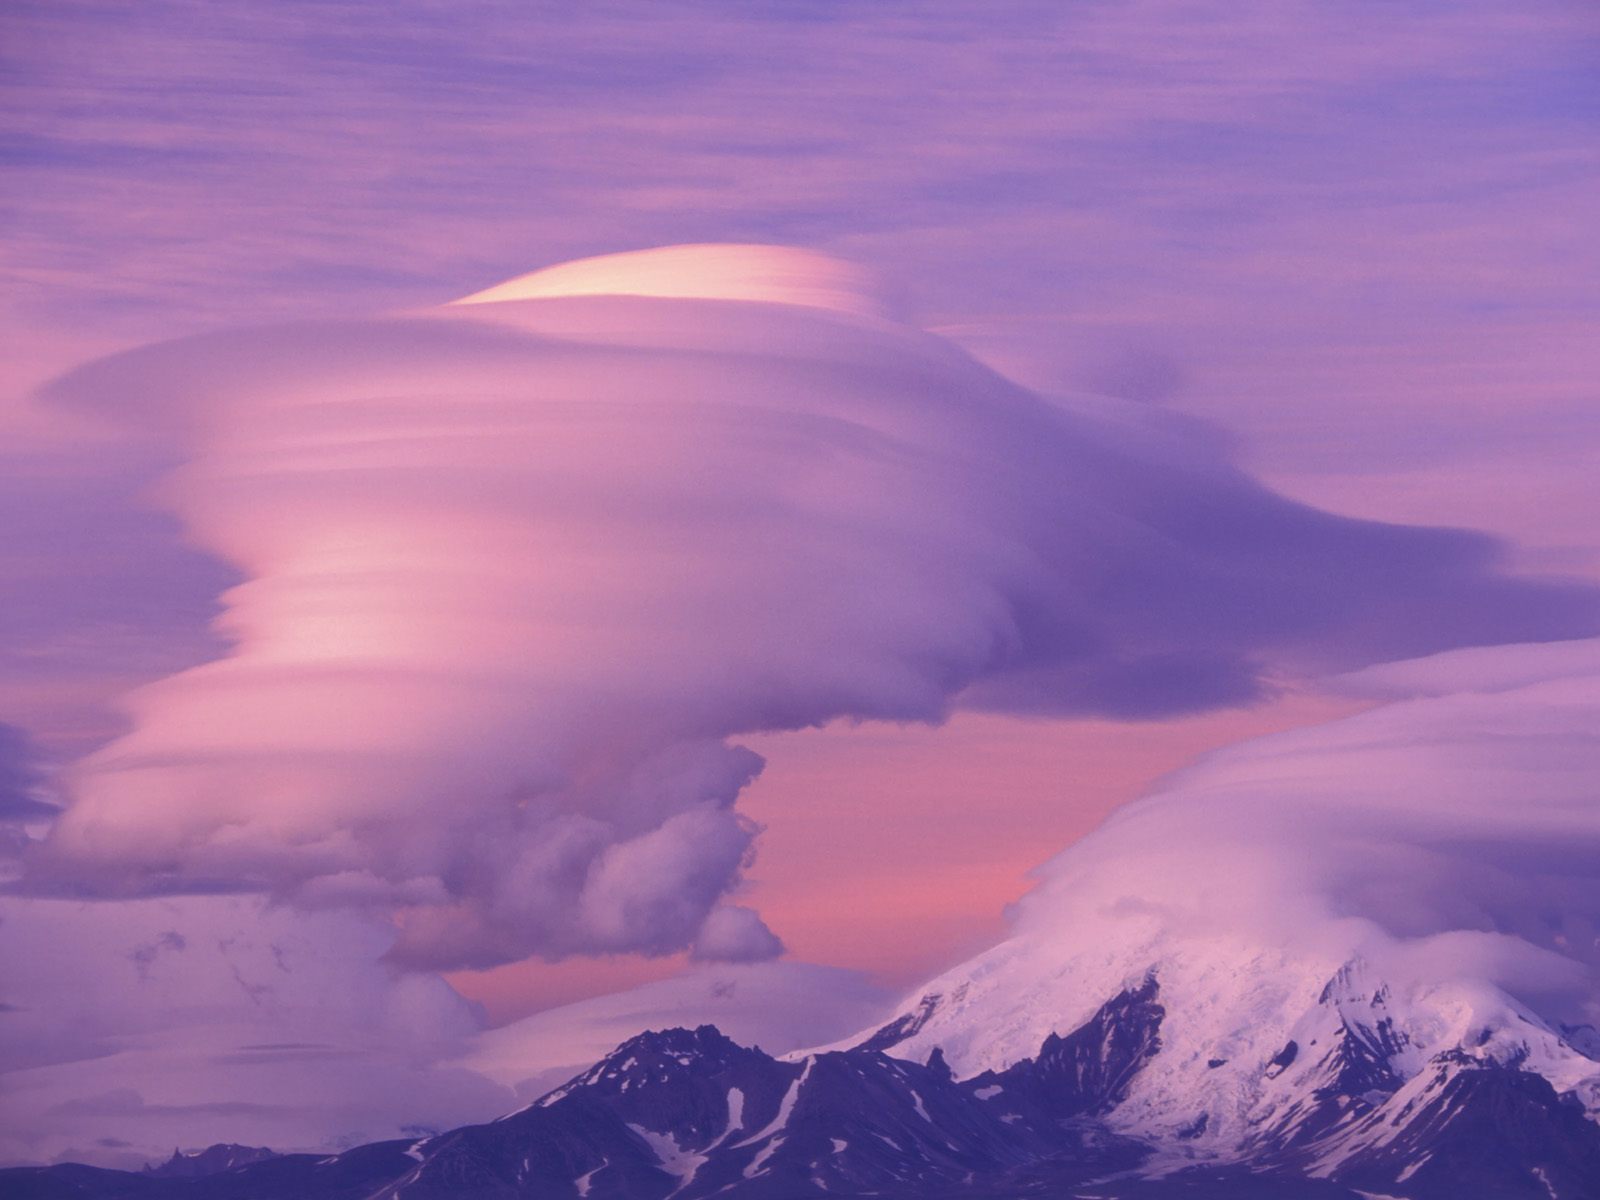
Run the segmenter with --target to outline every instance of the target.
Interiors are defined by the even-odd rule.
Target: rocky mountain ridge
[[[1169,1136],[1138,1135],[1124,1110],[1165,1052],[1170,1016],[1159,975],[1131,981],[1073,1030],[1048,1035],[1034,1055],[958,1079],[937,1047],[922,1061],[902,1056],[944,1004],[936,994],[850,1046],[780,1059],[733,1042],[710,1025],[643,1033],[532,1105],[494,1121],[418,1140],[377,1143],[333,1156],[281,1155],[195,1177],[117,1172],[72,1165],[0,1171],[0,1195],[12,1200],[515,1200],[710,1200],[801,1200],[806,1197],[881,1197],[887,1200],[1071,1196],[1094,1200],[1352,1200],[1379,1195],[1404,1200],[1590,1200],[1600,1194],[1600,1129],[1573,1093],[1564,1093],[1505,1046],[1504,1031],[1482,1031],[1477,1047],[1457,1047],[1424,1057],[1390,1014],[1383,985],[1368,988],[1356,967],[1330,978],[1306,1027],[1315,1031],[1251,1065],[1267,1097],[1246,1137],[1220,1144],[1204,1107]]]

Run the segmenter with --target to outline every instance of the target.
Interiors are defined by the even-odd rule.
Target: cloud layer
[[[475,1011],[438,978],[398,971],[377,961],[393,936],[384,923],[347,914],[304,914],[249,898],[208,896],[133,900],[111,905],[55,900],[8,900],[0,927],[0,957],[9,967],[0,985],[0,1162],[77,1161],[136,1168],[179,1147],[198,1147],[219,1141],[247,1141],[283,1150],[315,1150],[398,1136],[409,1126],[441,1127],[498,1116],[514,1102],[510,1090],[452,1062],[468,1049],[480,1026]]]
[[[700,246],[576,263],[434,311],[378,319],[307,322],[166,343],[88,365],[52,386],[53,401],[133,422],[183,459],[159,490],[193,542],[245,576],[223,599],[227,656],[138,690],[128,701],[135,728],[68,774],[71,807],[37,857],[33,886],[107,894],[258,889],[310,906],[365,904],[401,912],[400,959],[424,966],[482,965],[532,954],[696,951],[726,960],[770,956],[779,944],[749,909],[720,906],[749,862],[756,830],[733,806],[762,761],[728,739],[844,718],[937,721],[955,704],[1012,712],[1154,717],[1252,701],[1281,673],[1327,671],[1464,644],[1559,637],[1594,628],[1594,592],[1498,575],[1493,544],[1476,535],[1345,520],[1282,499],[1239,473],[1204,427],[1133,401],[1043,398],[1001,378],[936,337],[888,321],[853,270],[803,251]]]

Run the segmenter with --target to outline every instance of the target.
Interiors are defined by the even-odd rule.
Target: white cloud
[[[52,385],[52,400],[132,421],[183,460],[158,489],[196,543],[245,576],[223,599],[229,654],[131,694],[132,730],[66,774],[70,808],[34,861],[31,887],[94,895],[252,888],[314,906],[341,903],[400,910],[400,959],[437,967],[571,953],[777,950],[754,924],[730,943],[721,899],[737,889],[757,831],[733,806],[762,763],[728,738],[852,718],[938,721],[954,704],[1012,711],[1152,717],[1254,700],[1271,674],[1339,668],[1461,644],[1588,631],[1596,617],[1593,591],[1497,575],[1492,544],[1468,534],[1348,521],[1280,499],[1236,470],[1194,422],[1135,401],[1041,397],[1004,380],[940,339],[863,312],[853,273],[816,256],[761,247],[697,247],[600,260],[530,277],[567,282],[534,298],[463,304],[407,317],[306,323],[166,343],[92,364]],[[737,299],[703,298],[710,279]],[[670,295],[675,271],[695,298]]]
[[[314,1150],[395,1136],[412,1125],[447,1126],[496,1116],[512,1102],[511,1092],[450,1061],[462,1055],[480,1029],[476,1011],[437,977],[399,972],[379,960],[394,935],[381,924],[343,914],[305,914],[246,898],[209,896],[97,903],[8,899],[0,911],[0,959],[9,965],[0,996],[0,1162],[71,1160],[135,1167],[183,1148],[235,1140],[287,1150]]]

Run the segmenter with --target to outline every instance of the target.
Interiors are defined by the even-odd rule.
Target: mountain
[[[976,1200],[1070,1196],[1093,1200],[1459,1200],[1591,1200],[1600,1194],[1600,1130],[1574,1091],[1560,1092],[1538,1066],[1550,1051],[1532,1029],[1477,1029],[1473,1045],[1426,1052],[1413,1029],[1417,1020],[1358,962],[1332,973],[1275,1052],[1240,1063],[1238,1045],[1221,1036],[1197,1069],[1230,1082],[1228,1090],[1192,1096],[1188,1121],[1168,1130],[1158,1119],[1165,1075],[1183,1074],[1195,1049],[1159,973],[1128,981],[1072,1029],[1047,1034],[1031,1055],[959,1077],[938,1046],[917,1053],[940,1025],[952,1031],[978,988],[922,994],[901,1016],[846,1046],[780,1058],[737,1044],[709,1025],[641,1034],[533,1104],[493,1122],[418,1140],[379,1143],[332,1156],[280,1155],[192,1179],[70,1166],[0,1170],[0,1195],[10,1200],[548,1200],[801,1200],[806,1197],[881,1197],[887,1200]],[[1242,1124],[1214,1098],[1225,1093],[1249,1115]]]
[[[227,1143],[218,1143],[199,1151],[187,1152],[175,1148],[172,1157],[159,1165],[145,1168],[148,1174],[169,1178],[196,1178],[214,1174],[240,1166],[276,1157],[271,1149]]]
[[[1591,1029],[1563,1025],[1480,979],[1455,979],[1400,956],[1378,965],[1356,954],[1341,961],[1322,951],[1276,949],[1236,937],[1159,934],[1148,942],[1114,946],[1078,931],[1067,947],[1047,937],[1014,939],[939,978],[866,1040],[912,1062],[936,1057],[976,1087],[1002,1087],[995,1104],[1020,1096],[1058,1120],[1093,1118],[1110,1134],[1149,1148],[1138,1174],[1155,1181],[1232,1170],[1340,1184],[1363,1194],[1422,1200],[1589,1200],[1600,1195],[1600,1066]],[[1125,981],[1065,1038],[1052,1031],[1053,1016],[1110,991]],[[1130,964],[1146,972],[1126,982]],[[1025,1058],[1017,1047],[1041,1045]]]
[[[517,1103],[531,1102],[605,1056],[617,1045],[643,1030],[712,1023],[733,1040],[780,1054],[834,1040],[879,1019],[895,998],[868,984],[858,973],[812,964],[781,960],[768,962],[697,964],[678,975],[536,1013],[477,1036],[461,1065],[512,1090]]]

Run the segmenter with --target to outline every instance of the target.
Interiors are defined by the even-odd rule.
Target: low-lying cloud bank
[[[1146,719],[1252,701],[1285,675],[1333,671],[1463,645],[1584,635],[1597,623],[1593,589],[1499,574],[1494,544],[1474,534],[1349,521],[1277,497],[1238,472],[1204,427],[1134,401],[1041,397],[1001,378],[938,338],[890,321],[853,269],[809,253],[765,247],[692,247],[572,264],[426,313],[278,326],[163,344],[93,363],[52,385],[50,400],[136,425],[181,460],[158,490],[193,542],[245,577],[222,597],[227,656],[144,687],[127,699],[134,728],[64,775],[65,814],[29,863],[26,888],[74,896],[257,890],[310,909],[351,906],[400,915],[395,961],[432,968],[581,953],[693,951],[713,961],[770,958],[781,945],[753,911],[731,903],[758,832],[734,804],[763,762],[729,739],[845,718],[937,721],[953,707]]]
[[[778,1052],[839,1036],[878,1017],[888,999],[854,972],[795,962],[705,965],[669,979],[545,1012],[486,1033],[479,1012],[436,976],[399,969],[381,960],[394,934],[383,921],[347,913],[302,913],[250,897],[188,896],[87,903],[56,899],[8,900],[0,924],[0,1048],[0,1165],[62,1160],[138,1169],[181,1148],[235,1141],[285,1151],[323,1151],[494,1119],[572,1076],[619,1043],[646,1029],[713,1021],[734,1036]]]
[[[304,914],[250,897],[191,896],[92,904],[58,899],[9,899],[0,925],[0,1120],[0,1163],[78,1161],[134,1168],[183,1148],[240,1140],[286,1150],[327,1148],[491,1118],[514,1103],[512,1091],[452,1061],[468,1051],[481,1027],[478,1013],[437,976],[397,970],[379,961],[393,935],[383,922],[347,914]]]

